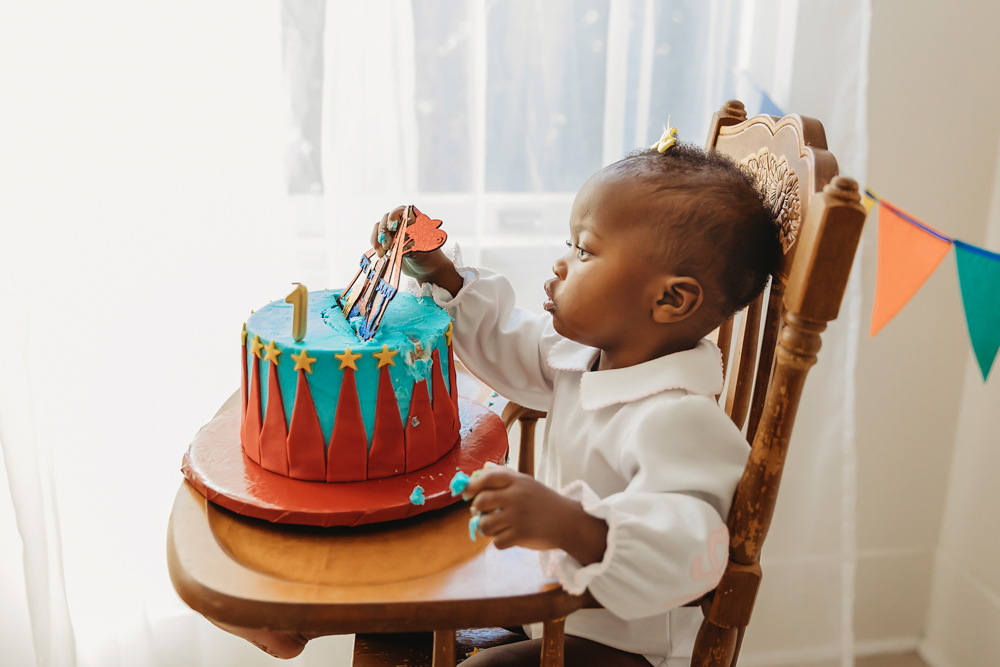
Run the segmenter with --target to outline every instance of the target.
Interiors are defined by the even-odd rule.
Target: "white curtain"
[[[869,1],[694,0],[385,0],[365,3],[288,0],[278,3],[148,1],[42,6],[24,1],[0,5],[0,307],[5,316],[0,331],[0,433],[7,490],[0,489],[0,636],[12,665],[247,665],[273,662],[267,655],[209,625],[177,600],[166,574],[164,538],[183,449],[236,385],[232,344],[249,309],[286,294],[293,279],[314,289],[343,284],[352,274],[375,220],[397,204],[412,202],[442,220],[469,260],[507,272],[526,307],[538,311],[550,263],[562,251],[573,193],[592,172],[658,137],[669,115],[684,141],[703,143],[711,113],[727,99],[740,96],[754,114],[766,103],[822,119],[842,172],[863,181]],[[765,580],[740,664],[789,664],[810,659],[850,664],[854,554],[853,359],[859,312],[855,279],[807,385],[775,521],[764,555]],[[350,638],[324,638],[309,645],[298,664],[349,664]]]

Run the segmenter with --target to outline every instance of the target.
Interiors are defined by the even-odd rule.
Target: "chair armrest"
[[[508,402],[502,413],[502,418],[509,433],[509,431],[515,421],[535,421],[546,417],[547,413],[540,411],[530,409],[513,402]]]
[[[538,419],[546,418],[546,413],[524,407],[513,402],[509,402],[503,411],[502,418],[508,433],[515,421],[519,421],[521,425],[518,465],[518,471],[534,477],[534,448],[535,426]]]

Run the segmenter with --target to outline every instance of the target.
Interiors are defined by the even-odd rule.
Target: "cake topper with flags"
[[[370,249],[362,256],[359,271],[338,300],[345,318],[349,320],[359,316],[364,318],[358,330],[359,337],[363,340],[370,340],[377,331],[387,307],[398,291],[403,257],[412,252],[429,252],[442,246],[448,235],[440,229],[441,221],[432,219],[419,211],[415,206],[409,205],[405,209],[389,249],[383,257],[376,259],[376,249]]]

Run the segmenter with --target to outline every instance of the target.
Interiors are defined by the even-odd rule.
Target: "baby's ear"
[[[691,316],[702,304],[704,297],[702,286],[697,279],[687,276],[678,276],[668,275],[656,281],[656,299],[652,309],[652,315],[654,322],[663,324],[679,322]]]

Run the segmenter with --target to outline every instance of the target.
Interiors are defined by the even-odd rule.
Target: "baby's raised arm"
[[[430,252],[414,252],[404,255],[403,271],[421,283],[434,285],[433,298],[455,319],[453,339],[455,352],[472,373],[503,396],[530,408],[548,410],[551,402],[554,372],[547,364],[548,351],[562,338],[553,330],[550,316],[542,317],[516,307],[513,289],[505,277],[492,271],[466,268],[460,270],[438,249]],[[398,207],[383,217],[373,230],[371,239],[373,248],[382,256],[389,248],[400,221],[405,212],[405,207]]]

